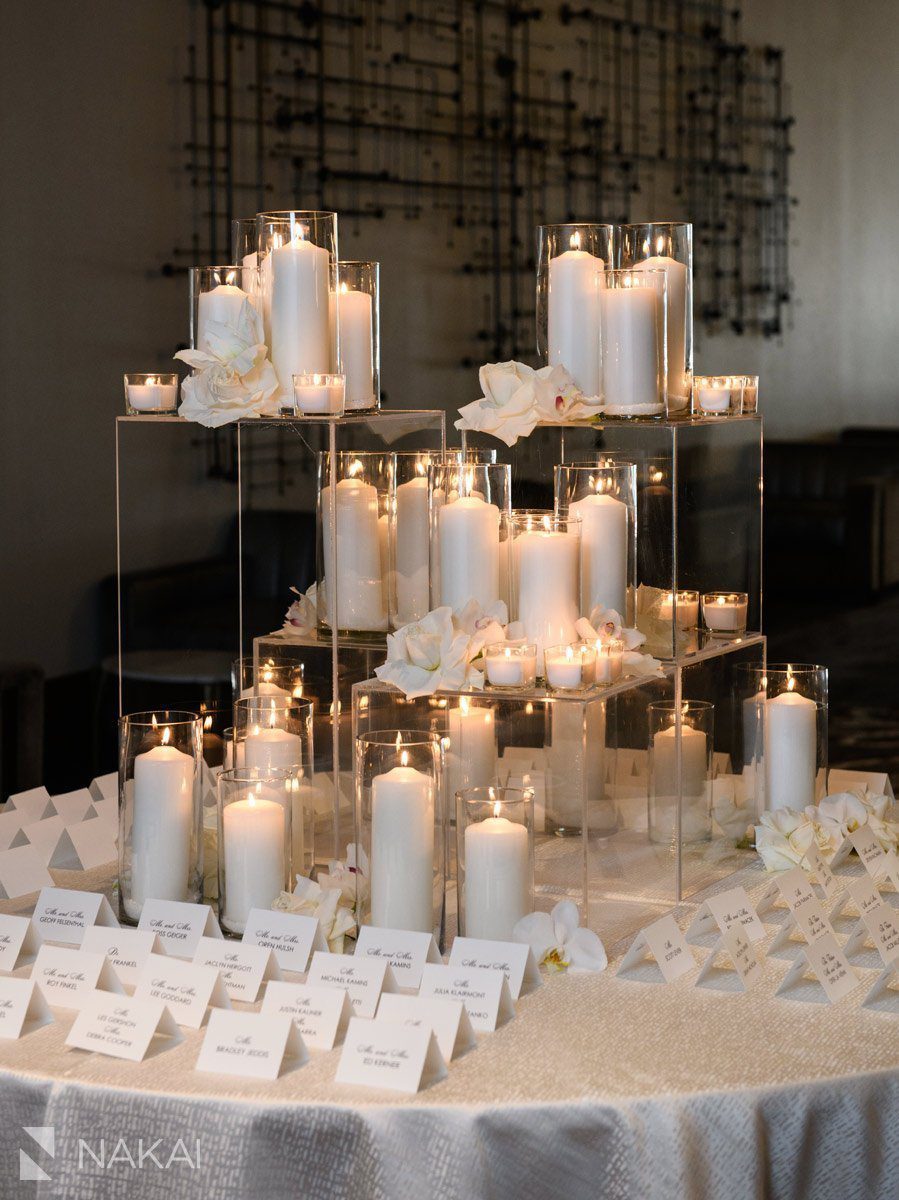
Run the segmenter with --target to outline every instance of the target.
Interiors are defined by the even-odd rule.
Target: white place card
[[[847,958],[851,958],[865,948],[869,941],[877,951],[885,968],[899,961],[899,912],[880,898],[876,906],[857,901],[861,916],[844,946],[843,951]]]
[[[344,1036],[353,1012],[348,993],[345,989],[279,981],[268,983],[260,1012],[287,1015],[292,1018],[308,1047],[317,1050],[330,1050]]]
[[[813,841],[805,855],[805,862],[812,876],[820,888],[826,902],[833,901],[841,891],[841,881],[836,877],[815,843]]]
[[[349,994],[355,1017],[373,1018],[382,992],[396,992],[397,985],[390,966],[386,961],[377,959],[363,959],[317,950],[313,955],[306,982],[311,985],[345,988]]]
[[[113,800],[118,802],[119,788],[118,772],[114,771],[93,780],[89,786],[89,790],[95,800]]]
[[[86,998],[96,990],[114,993],[120,995],[124,994],[124,989],[116,973],[103,954],[43,944],[40,948],[30,978],[39,985],[47,1001],[54,1007],[80,1009]]]
[[[97,820],[108,836],[117,837],[119,822],[119,814],[118,801],[115,797],[108,800],[94,800],[93,807]]]
[[[53,880],[39,852],[28,844],[0,852],[0,900],[8,899],[12,900],[38,891],[44,887],[53,885]]]
[[[828,934],[804,948],[776,991],[776,995],[791,998],[791,994],[809,990],[807,976],[810,970],[818,987],[812,988],[810,998],[817,1002],[835,1002],[847,995],[857,987],[859,980],[833,935]]]
[[[673,916],[667,915],[646,927],[639,933],[619,965],[617,976],[635,975],[648,959],[654,959],[664,982],[670,983],[694,968],[696,964],[693,954]]]
[[[87,998],[71,1028],[65,1044],[74,1048],[95,1052],[136,1062],[142,1062],[155,1038],[166,1039],[167,1046],[174,1046],[183,1040],[183,1036],[170,1012],[161,1001],[145,998],[112,997],[102,993],[95,993]]]
[[[64,826],[74,825],[94,816],[92,808],[92,798],[89,789],[83,788],[68,793],[51,796],[51,801],[53,812],[60,817]]]
[[[41,820],[24,824],[20,832],[21,841],[17,839],[16,844],[29,844],[39,856],[42,862],[49,866],[65,829],[61,818],[57,815],[52,815]]]
[[[899,1013],[899,965],[894,962],[880,973],[863,1001],[863,1007],[880,1011],[895,1013]]]
[[[390,1089],[412,1094],[447,1077],[447,1068],[432,1032],[428,1029],[376,1021],[372,1022],[353,1018],[350,1022],[335,1077],[338,1083]]]
[[[726,929],[713,947],[696,980],[696,986],[717,985],[717,978],[723,973],[737,984],[738,990],[747,991],[759,984],[763,976],[761,964],[748,931],[737,922]],[[722,966],[722,960],[731,967]]]
[[[266,909],[252,909],[248,916],[242,940],[243,944],[263,947],[272,950],[280,969],[300,973],[306,972],[310,956],[316,950],[327,951],[327,944],[317,917],[274,911]]]
[[[870,877],[876,881],[888,879],[892,882],[894,888],[899,892],[899,860],[893,852],[887,854],[882,848],[876,836],[869,825],[861,825],[847,836],[833,857],[831,864],[832,870],[836,870],[844,864],[854,849]]]
[[[801,867],[797,866],[778,875],[764,890],[755,911],[760,916],[765,912],[776,908],[778,899],[782,899],[791,912],[796,913],[805,903],[818,902],[812,884]]]
[[[157,999],[166,1005],[178,1024],[192,1028],[201,1028],[209,1007],[231,1009],[230,999],[218,972],[213,968],[183,961],[173,956],[151,954],[146,961],[135,988],[134,997]]]
[[[741,928],[747,935],[751,942],[762,940],[766,935],[765,929],[755,911],[744,888],[739,886],[718,894],[709,898],[700,905],[686,933],[688,942],[692,937],[701,937],[718,929],[722,933],[734,926]]]
[[[148,899],[144,902],[137,927],[157,933],[167,954],[188,959],[193,957],[201,937],[223,938],[222,933],[217,920],[210,906],[177,901]]]
[[[513,1000],[517,1000],[520,995],[528,993],[541,985],[541,977],[529,945],[517,943],[460,937],[455,937],[448,961],[450,966],[504,971]]]
[[[515,1017],[515,1008],[504,971],[497,969],[456,967],[449,965],[426,964],[423,969],[420,996],[424,998],[435,998],[461,1001],[467,1011],[472,1027],[479,1032],[491,1032]]]
[[[19,844],[25,844],[25,839],[18,838],[24,821],[22,815],[15,810],[10,810],[0,813],[0,850],[8,850],[17,840]]]
[[[127,927],[111,928],[92,926],[85,931],[80,948],[90,952],[104,954],[123,983],[132,987],[136,985],[145,964],[151,954],[163,954],[164,950],[158,937],[152,932]]]
[[[196,1065],[196,1070],[218,1074],[237,1075],[272,1081],[277,1079],[285,1063],[299,1067],[308,1061],[308,1053],[299,1032],[290,1017],[261,1013],[215,1011],[211,1015]]]
[[[447,1063],[461,1056],[476,1046],[476,1036],[465,1006],[461,1001],[434,997],[389,994],[381,997],[376,1019],[389,1021],[395,1024],[428,1029],[434,1034],[442,1056]]]
[[[64,943],[68,945],[80,946],[85,930],[93,925],[118,928],[119,924],[105,896],[101,894],[53,887],[42,888],[35,907],[32,920],[42,939]]]
[[[281,980],[282,976],[273,952],[266,947],[250,945],[219,939],[203,937],[199,942],[192,962],[218,969],[230,999],[251,1003],[256,1001],[263,983],[272,980]]]
[[[117,861],[117,850],[114,830],[103,826],[95,819],[85,823],[64,828],[54,850],[49,863],[50,868],[65,870],[86,871]]]
[[[790,947],[791,943],[795,944],[796,940],[792,934],[798,930],[807,944],[812,944],[824,936],[835,936],[833,928],[822,905],[813,895],[810,899],[803,897],[801,904],[791,912],[787,921],[783,923],[768,950],[769,955],[778,956],[777,952]]]
[[[397,986],[417,990],[420,984],[422,969],[425,963],[442,963],[441,956],[431,933],[385,929],[366,925],[360,928],[353,957],[387,961],[392,969]]]
[[[32,822],[53,814],[53,809],[50,795],[46,788],[42,786],[12,795],[8,799],[9,807],[19,814],[23,823]]]
[[[32,979],[1,979],[0,984],[0,1038],[13,1040],[54,1020],[40,987]]]
[[[28,917],[12,915],[0,915],[0,971],[13,971],[18,967],[34,960],[39,950],[42,940]]]

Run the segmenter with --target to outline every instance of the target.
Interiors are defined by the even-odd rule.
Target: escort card
[[[792,911],[788,919],[779,929],[768,950],[769,956],[781,956],[777,952],[798,944],[793,936],[794,931],[798,930],[807,944],[812,944],[825,935],[834,936],[834,931],[823,907],[815,896],[809,898],[803,897],[799,906]]]
[[[476,1036],[465,1006],[461,1001],[432,997],[389,994],[381,997],[376,1019],[410,1027],[430,1029],[435,1037],[442,1056],[447,1063],[476,1047]]]
[[[44,887],[53,885],[53,879],[39,853],[29,844],[0,852],[0,900],[8,899],[12,900],[38,891]]]
[[[888,1012],[899,1013],[899,967],[895,962],[880,973],[874,983],[863,1002],[863,1007]]]
[[[277,981],[268,984],[261,1007],[261,1013],[283,1014],[292,1017],[307,1046],[317,1050],[330,1050],[344,1036],[353,1012],[347,989]]]
[[[515,1016],[515,1009],[505,974],[502,970],[477,967],[470,968],[448,965],[426,964],[423,969],[420,996],[460,1001],[464,1004],[473,1028],[479,1032],[491,1032]]]
[[[177,901],[148,899],[144,902],[138,925],[140,929],[152,931],[158,935],[167,954],[188,959],[193,957],[201,937],[210,937],[219,939],[223,937],[217,920],[210,906]]]
[[[89,790],[95,800],[114,800],[118,803],[119,787],[118,772],[112,772],[103,776],[95,778],[90,785]]]
[[[22,815],[14,809],[0,813],[0,850],[9,849],[21,831],[23,820]],[[23,844],[25,839],[18,839],[18,844]]]
[[[42,940],[28,917],[11,915],[0,915],[0,971],[13,971],[19,966],[33,961],[40,947]]]
[[[317,917],[260,909],[252,909],[248,916],[242,940],[243,944],[265,947],[272,950],[280,969],[300,973],[306,972],[310,956],[315,950],[327,951],[327,944]]]
[[[256,1001],[263,983],[269,980],[281,980],[282,976],[272,951],[266,947],[249,945],[214,938],[202,937],[199,942],[193,959],[194,963],[215,968],[220,974],[230,999],[251,1003]]]
[[[447,1069],[433,1033],[428,1029],[353,1018],[350,1022],[335,1078],[338,1083],[390,1089],[412,1094],[447,1077]]]
[[[541,977],[529,945],[509,942],[456,937],[448,960],[450,966],[468,968],[474,967],[491,970],[502,970],[506,977],[511,995],[514,1000],[540,986]]]
[[[1,979],[0,984],[0,1038],[13,1040],[54,1020],[39,986],[32,979]]]
[[[382,959],[388,962],[393,972],[398,987],[417,990],[420,984],[422,969],[425,963],[441,963],[442,960],[433,937],[430,933],[384,929],[370,926],[362,926],[359,931],[354,954],[356,958]]]
[[[833,857],[831,864],[832,871],[838,869],[848,858],[854,848],[870,877],[876,881],[887,877],[899,891],[899,861],[893,853],[886,854],[869,825],[861,825],[847,836]]]
[[[812,989],[810,998],[817,1002],[835,1002],[847,995],[857,987],[859,980],[833,935],[827,934],[815,942],[806,946],[777,989],[776,995],[781,996],[808,990],[807,974],[810,969],[819,987]],[[802,998],[797,994],[794,998]]]
[[[209,1007],[230,1009],[231,1005],[224,985],[218,973],[214,968],[188,962],[166,955],[151,954],[146,961],[137,983],[134,994],[135,998],[151,998],[161,1001],[168,1007],[178,1024],[192,1028],[201,1028]]]
[[[861,915],[842,950],[848,959],[863,950],[869,940],[877,951],[884,966],[889,966],[899,960],[899,913],[878,896],[878,901],[875,905],[870,904],[871,897],[870,893],[855,899]]]
[[[65,828],[61,818],[57,815],[52,815],[39,821],[23,824],[21,831],[21,835],[39,856],[44,864],[49,865]]]
[[[80,946],[85,929],[93,925],[116,928],[119,924],[105,896],[101,894],[45,886],[41,891],[36,904],[32,920],[42,939]]]
[[[623,958],[617,972],[617,976],[637,975],[639,968],[649,959],[654,959],[664,982],[670,983],[691,970],[696,964],[691,950],[673,916],[668,915],[646,927],[640,932]]]
[[[52,815],[54,811],[49,793],[45,787],[41,786],[24,792],[11,795],[8,799],[9,807],[17,812],[21,818],[23,823],[37,821],[46,816]]]
[[[120,995],[124,994],[124,989],[114,970],[103,954],[43,944],[40,948],[30,978],[39,985],[48,1003],[61,1008],[80,1009],[86,998],[96,990],[111,992]]]
[[[812,884],[801,867],[797,866],[778,875],[775,879],[764,891],[755,912],[760,916],[764,912],[775,908],[778,897],[782,898],[794,916],[806,903],[818,904]]]
[[[745,889],[741,886],[726,891],[709,898],[700,905],[686,933],[686,939],[704,936],[718,929],[722,933],[736,925],[744,930],[751,942],[762,940],[766,935],[764,927],[752,906]]]
[[[183,1041],[183,1036],[170,1012],[162,1002],[154,999],[113,997],[100,993],[93,993],[85,1001],[66,1039],[66,1046],[100,1053],[136,1062],[143,1060],[155,1038],[164,1038],[171,1047]]]
[[[825,900],[830,902],[841,892],[841,884],[822,855],[816,844],[813,841],[805,856],[805,861],[809,870],[821,889]]]
[[[94,926],[86,929],[80,948],[86,951],[104,954],[123,983],[128,986],[135,986],[150,954],[163,954],[164,950],[158,937],[153,932],[131,928],[109,928]]]
[[[734,981],[740,991],[747,991],[759,984],[763,976],[761,965],[748,932],[737,922],[725,930],[713,947],[696,980],[696,986],[718,986],[717,978],[723,975]],[[730,969],[721,965],[722,958],[730,964]]]
[[[50,859],[49,866],[60,870],[90,870],[117,860],[116,829],[102,825],[96,818],[81,824],[69,826],[63,830]]]
[[[52,811],[60,817],[64,826],[74,825],[94,816],[92,809],[92,799],[90,791],[86,788],[51,797]]]
[[[363,959],[315,950],[306,983],[313,985],[346,988],[352,1004],[354,1017],[373,1018],[382,992],[396,992],[397,986],[391,968],[384,959]]]
[[[298,1067],[308,1062],[308,1054],[300,1034],[290,1017],[259,1013],[214,1011],[211,1015],[196,1065],[196,1070],[218,1074],[237,1075],[272,1081],[277,1079],[285,1063]]]

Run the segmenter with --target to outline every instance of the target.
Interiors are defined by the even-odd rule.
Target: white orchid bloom
[[[519,920],[513,930],[513,941],[529,944],[538,965],[545,965],[550,971],[575,970],[602,972],[609,962],[601,940],[594,932],[580,926],[577,906],[568,899],[556,904],[551,913],[535,912]]]
[[[768,871],[786,870],[802,863],[806,853],[815,838],[814,828],[807,814],[787,808],[764,812],[760,818],[760,824],[755,827],[756,848]]]
[[[378,678],[397,687],[409,698],[431,695],[441,687],[452,690],[464,687],[469,677],[469,635],[455,628],[451,608],[445,606],[434,610],[419,622],[412,623],[387,636],[387,661],[374,670]]]
[[[297,875],[295,891],[291,893],[282,892],[272,905],[273,910],[317,917],[330,951],[338,953],[343,952],[345,936],[355,930],[355,919],[350,909],[340,904],[342,891],[338,888],[322,888],[319,883]]]
[[[569,375],[561,366],[547,366],[536,370],[520,362],[509,361],[500,363],[488,363],[481,367],[479,376],[484,398],[459,408],[460,418],[455,424],[456,429],[470,429],[491,434],[511,446],[521,437],[528,436],[539,423],[558,423],[564,420],[589,418],[599,411],[595,406],[589,406]]]
[[[370,892],[369,865],[368,859],[363,848],[358,845],[347,845],[345,860],[331,860],[328,864],[328,872],[319,872],[318,877],[320,885],[325,889],[336,888],[340,892],[342,901],[351,912],[356,912],[359,905],[365,906]]]
[[[317,586],[314,582],[305,593],[300,593],[294,586],[289,589],[298,598],[291,603],[285,615],[283,628],[289,632],[315,630],[317,623]]]

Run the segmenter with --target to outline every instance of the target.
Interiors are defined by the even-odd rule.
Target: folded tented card
[[[422,970],[425,963],[440,963],[442,960],[433,937],[430,933],[385,929],[366,925],[360,928],[354,954],[358,958],[388,961],[398,987],[416,990],[420,984]]]
[[[266,947],[236,943],[219,939],[203,937],[198,943],[193,962],[218,969],[230,999],[251,1003],[255,1003],[263,983],[269,980],[281,980],[281,974],[272,951]]]
[[[540,986],[541,982],[540,974],[529,945],[525,943],[516,943],[459,937],[455,937],[448,962],[450,966],[468,968],[475,967],[492,970],[502,970],[506,977],[513,1001]]]
[[[0,813],[0,850],[6,850],[10,848],[15,840],[19,844],[27,844],[27,839],[18,837],[22,828],[23,816],[14,809]]]
[[[242,940],[243,944],[263,947],[272,950],[280,969],[303,974],[307,969],[310,956],[316,950],[327,951],[327,945],[317,917],[262,909],[252,909],[248,916]]]
[[[740,927],[752,942],[762,940],[766,936],[765,929],[750,902],[744,887],[738,886],[709,898],[701,904],[687,931],[686,938],[700,937],[717,930],[723,933],[734,926]]]
[[[34,960],[41,943],[41,938],[34,927],[30,918],[16,915],[0,915],[0,971],[13,971],[19,966]]]
[[[54,811],[49,793],[45,787],[42,786],[9,796],[8,802],[10,809],[14,809],[22,818],[23,823],[36,821],[46,816],[52,815]]]
[[[694,968],[696,964],[693,954],[673,916],[668,915],[646,927],[639,933],[622,960],[617,972],[618,976],[642,978],[642,969],[648,959],[653,959],[664,982],[670,983]]]
[[[347,991],[341,988],[307,985],[274,980],[267,985],[260,1012],[287,1015],[293,1019],[307,1046],[317,1050],[330,1050],[344,1036],[353,1011]]]
[[[93,816],[92,807],[92,798],[89,789],[83,788],[68,793],[52,796],[51,800],[53,812],[61,818],[63,825],[67,826],[80,823]]]
[[[491,1032],[515,1016],[515,1009],[505,974],[502,970],[474,967],[468,968],[446,965],[426,964],[423,969],[420,996],[424,998],[435,997],[463,1002],[472,1026],[477,1032]]]
[[[355,1017],[373,1018],[382,992],[394,992],[398,989],[391,969],[387,961],[376,959],[359,959],[329,952],[315,951],[307,978],[307,984],[314,985],[345,988],[349,994]]]
[[[429,1028],[436,1038],[441,1054],[446,1062],[459,1057],[476,1046],[476,1036],[465,1006],[461,1001],[442,998],[389,994],[381,997],[376,1019],[417,1028]]]
[[[118,772],[112,772],[103,776],[95,778],[90,785],[89,790],[96,800],[113,800],[118,801],[119,789]]]
[[[101,894],[51,887],[42,889],[36,904],[32,920],[42,939],[80,947],[85,929],[93,925],[116,928],[119,924],[105,896]]]
[[[162,1002],[151,998],[112,997],[102,993],[95,993],[86,999],[66,1039],[67,1046],[138,1062],[143,1060],[155,1038],[166,1039],[167,1048],[179,1043],[184,1038],[170,1012]]]
[[[739,990],[750,990],[762,980],[762,969],[756,951],[747,931],[739,924],[733,924],[724,931],[713,947],[696,980],[697,986],[721,986],[719,981],[723,976],[729,985],[735,982]]]
[[[40,987],[33,979],[0,979],[0,1038],[12,1040],[54,1021]]]
[[[0,852],[0,899],[15,899],[38,891],[44,887],[53,885],[53,880],[39,852],[31,845],[23,845]]]
[[[758,916],[776,907],[778,898],[783,900],[792,913],[796,914],[806,903],[818,904],[812,884],[801,867],[797,866],[780,874],[764,890],[756,909]]]
[[[428,1029],[377,1021],[372,1022],[354,1018],[350,1022],[335,1078],[338,1083],[390,1089],[412,1094],[447,1077],[447,1069],[433,1033]]]
[[[894,962],[879,974],[863,1002],[863,1007],[886,1012],[899,1013],[899,964]]]
[[[842,949],[847,958],[851,958],[864,949],[869,940],[877,951],[884,966],[889,966],[899,960],[899,913],[882,899],[872,880],[849,881],[848,889],[860,913],[860,918]]]
[[[815,896],[804,899],[799,906],[792,910],[788,919],[779,929],[768,950],[769,956],[782,957],[791,957],[790,953],[781,956],[780,951],[794,949],[798,944],[793,935],[797,930],[808,944],[812,944],[824,936],[834,936],[834,930],[821,903]]]
[[[85,931],[81,945],[82,950],[104,954],[125,986],[135,986],[146,962],[150,955],[164,953],[161,943],[153,932],[130,928],[109,928],[94,925]]]
[[[230,1009],[231,1005],[224,985],[217,971],[213,968],[185,962],[172,956],[151,954],[145,964],[135,988],[135,998],[147,997],[162,1001],[168,1007],[178,1024],[193,1028],[201,1028],[209,1007]]]
[[[862,825],[848,834],[836,852],[831,862],[831,869],[835,871],[845,864],[854,849],[870,877],[876,881],[890,881],[894,889],[899,890],[899,860],[894,852],[886,853],[869,825]]]
[[[101,828],[105,830],[107,835],[116,838],[118,833],[119,813],[117,797],[106,800],[94,800],[93,808]]]
[[[148,899],[144,902],[137,927],[157,933],[168,955],[185,958],[192,958],[202,936],[222,939],[222,933],[217,920],[210,906],[177,901]]]
[[[289,1016],[259,1013],[217,1011],[212,1013],[196,1065],[196,1070],[218,1074],[239,1075],[272,1081],[278,1078],[284,1064],[300,1066],[308,1061],[308,1053],[298,1030]]]
[[[31,979],[38,984],[50,1006],[80,1010],[86,998],[97,990],[123,995],[124,989],[116,973],[103,954],[43,944],[39,951],[31,973]]]
[[[841,882],[834,874],[815,843],[813,842],[806,852],[805,863],[820,888],[825,900],[831,902],[841,891]]]
[[[63,829],[49,862],[51,868],[66,870],[90,870],[115,861],[117,857],[115,830],[102,824],[95,819],[79,825],[73,825]]]
[[[27,823],[23,825],[15,844],[29,844],[40,857],[44,864],[51,865],[57,846],[65,830],[62,820],[59,816],[54,814],[39,821]]]
[[[804,948],[776,991],[776,995],[800,999],[807,998],[815,1002],[836,1002],[854,990],[858,984],[859,980],[833,935],[828,934]],[[811,970],[816,984],[810,984],[806,977]]]

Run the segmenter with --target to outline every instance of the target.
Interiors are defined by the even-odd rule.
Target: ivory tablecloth
[[[695,986],[696,972],[667,987],[615,978],[615,961],[603,975],[553,976],[518,1004],[518,1017],[450,1067],[449,1078],[414,1098],[337,1086],[333,1081],[339,1051],[312,1054],[311,1063],[267,1085],[194,1072],[202,1032],[187,1031],[184,1042],[137,1065],[65,1048],[72,1015],[57,1011],[57,1022],[16,1042],[0,1043],[0,1166],[1,1196],[35,1195],[90,1200],[120,1195],[139,1200],[235,1197],[388,1200],[719,1200],[896,1200],[899,1195],[899,1015],[862,1009],[860,1003],[877,974],[873,963],[859,971],[862,983],[835,1007],[775,998],[774,990],[790,965],[788,960],[767,960],[762,985],[749,996]],[[160,1138],[155,1158],[166,1161],[179,1137],[197,1164],[97,1166],[90,1155],[78,1155],[79,1138],[96,1148],[103,1137],[108,1159],[120,1138],[131,1156]],[[19,1148],[24,1148],[50,1175],[50,1182],[19,1184]],[[23,1130],[23,1126],[53,1127],[56,1147],[51,1159]],[[762,876],[749,871],[743,876],[756,892]]]

